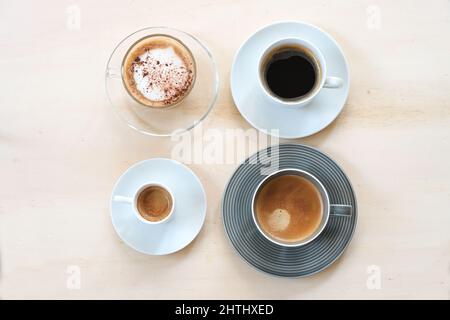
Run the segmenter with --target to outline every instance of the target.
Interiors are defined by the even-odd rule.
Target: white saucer
[[[130,167],[118,180],[113,190],[110,202],[110,210],[112,223],[118,235],[127,245],[140,252],[151,255],[161,255],[173,253],[187,246],[198,234],[204,222],[206,214],[206,194],[200,181],[194,173],[186,166],[176,161],[170,159],[156,158],[142,161]],[[174,195],[175,201],[175,208],[172,218],[166,223],[155,225],[148,225],[138,220],[130,204],[111,200],[117,195],[131,197],[138,187],[149,181],[160,183],[166,185]]]
[[[325,128],[338,116],[345,104],[349,90],[349,74],[347,62],[341,49],[335,40],[329,35],[317,27],[302,22],[280,22],[262,28],[252,35],[241,47],[235,56],[231,72],[231,89],[234,102],[242,115],[254,128],[269,134],[271,129],[279,129],[278,137],[291,139],[309,136]],[[326,61],[328,72],[327,76],[337,76],[344,80],[344,86],[338,89],[330,89],[324,88],[311,103],[302,108],[292,109],[272,104],[264,95],[258,82],[258,59],[266,48],[277,40],[290,37],[298,37],[310,42],[322,51]]]

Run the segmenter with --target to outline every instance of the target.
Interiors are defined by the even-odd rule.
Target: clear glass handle
[[[106,75],[108,78],[115,79],[121,79],[121,75],[119,70],[118,69],[109,67],[109,68],[106,69]]]

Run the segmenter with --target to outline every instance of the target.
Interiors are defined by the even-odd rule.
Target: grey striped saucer
[[[256,153],[244,161],[236,170],[231,177],[225,189],[222,201],[222,218],[227,235],[231,243],[241,257],[254,267],[269,274],[282,277],[301,277],[311,275],[324,270],[340,257],[350,242],[357,223],[357,206],[355,194],[348,178],[342,170],[333,160],[323,153],[313,148],[298,144],[283,144],[275,147],[269,147]],[[311,173],[320,180],[329,194],[330,202],[352,206],[353,210],[351,216],[330,216],[330,220],[321,234],[311,242],[301,247],[284,247],[273,243],[264,237],[258,230],[252,218],[252,196],[259,183],[263,180],[266,175],[261,174],[261,169],[267,166],[271,157],[278,153],[279,165],[277,169],[292,168],[304,170]]]

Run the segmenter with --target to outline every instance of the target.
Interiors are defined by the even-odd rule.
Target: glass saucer
[[[216,64],[213,57],[208,48],[193,36],[182,31],[165,27],[150,27],[136,31],[120,41],[113,51],[108,61],[105,76],[106,91],[111,104],[118,116],[132,128],[142,133],[155,136],[170,136],[183,133],[191,129],[204,120],[214,106],[218,94],[219,80]],[[142,105],[129,95],[122,81],[122,65],[124,57],[131,46],[139,40],[152,35],[168,35],[181,41],[193,54],[196,65],[196,80],[190,93],[178,104],[169,108],[154,108]]]

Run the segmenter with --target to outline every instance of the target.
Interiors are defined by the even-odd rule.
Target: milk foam
[[[268,219],[268,224],[270,228],[274,231],[282,231],[286,229],[289,225],[291,217],[288,211],[284,209],[275,209],[270,215]]]
[[[156,48],[148,50],[139,56],[138,61],[133,64],[133,70],[136,87],[142,94],[146,98],[153,101],[163,101],[168,100],[177,96],[189,85],[190,75],[190,71],[186,66],[182,58],[180,58],[171,46],[166,48]]]

